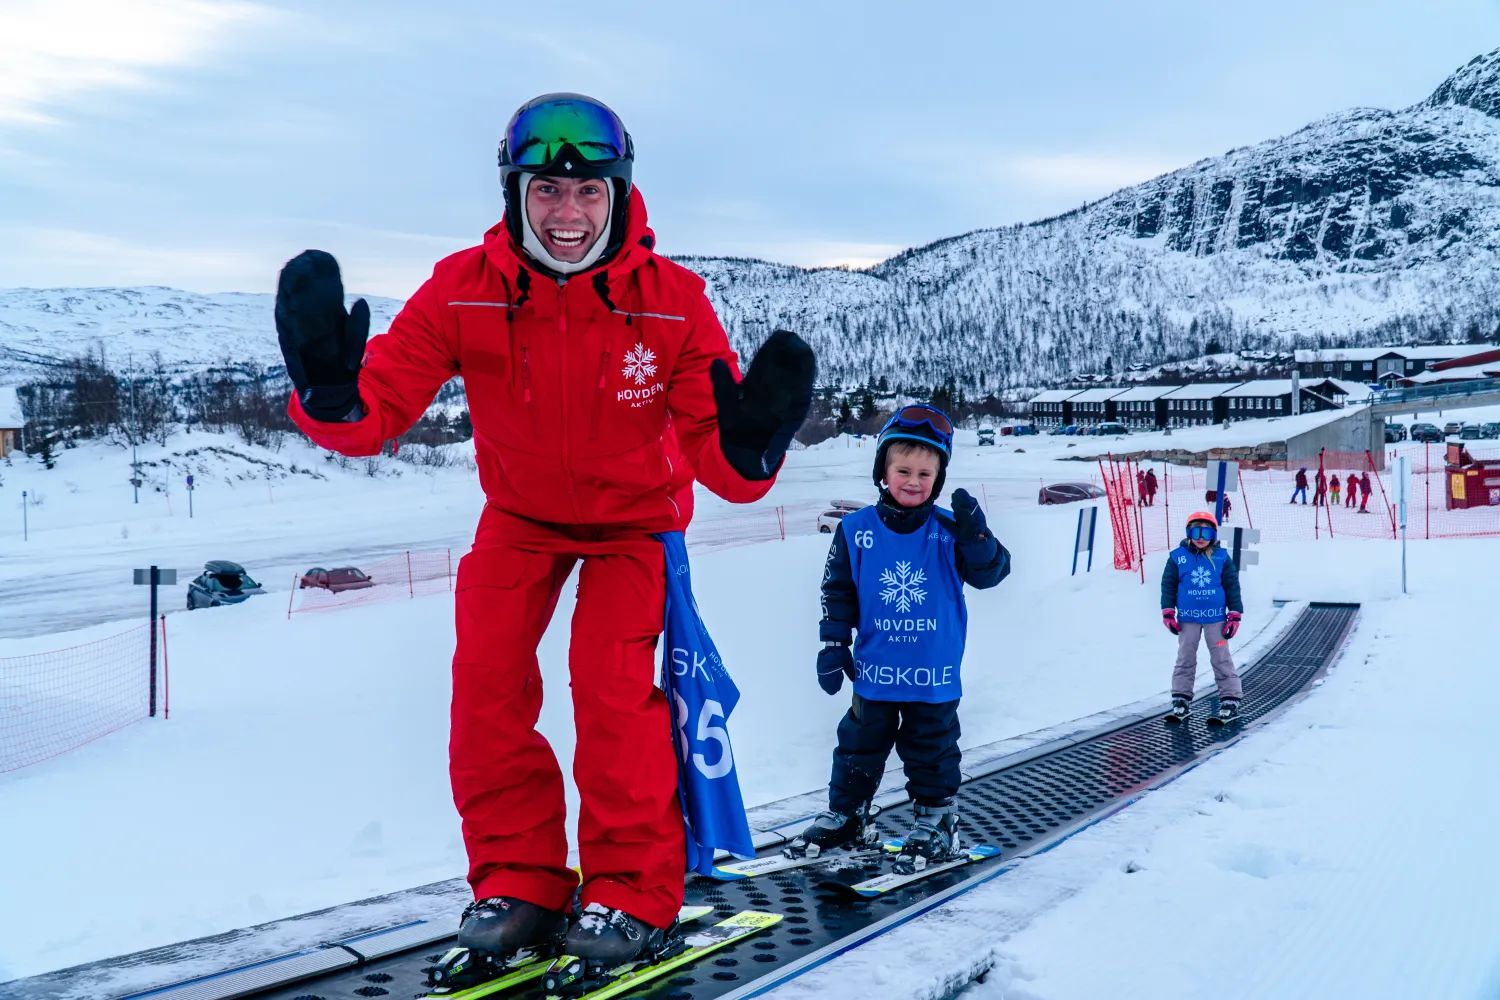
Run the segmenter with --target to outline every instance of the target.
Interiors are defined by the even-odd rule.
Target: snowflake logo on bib
[[[878,581],[886,587],[880,594],[886,604],[895,603],[898,612],[907,614],[911,609],[913,602],[920,604],[924,602],[927,593],[920,587],[925,581],[925,571],[920,569],[913,572],[909,562],[898,561],[894,571],[888,568],[882,571]]]
[[[1191,575],[1192,582],[1196,587],[1205,588],[1210,585],[1212,578],[1212,574],[1208,568],[1200,566],[1193,571]]]
[[[647,378],[656,374],[655,354],[642,343],[637,343],[634,347],[628,350],[624,357],[624,367],[622,373],[627,379],[631,379],[638,385],[644,385]]]

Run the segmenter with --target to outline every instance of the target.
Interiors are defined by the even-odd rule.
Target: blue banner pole
[[[1076,575],[1077,561],[1077,557],[1079,550],[1079,543],[1083,536],[1083,528],[1084,510],[1080,508],[1078,514],[1078,522],[1073,543],[1072,566],[1070,576]]]
[[[1224,506],[1226,501],[1227,475],[1227,462],[1221,460],[1218,464],[1218,477],[1217,482],[1215,520],[1222,526],[1224,518]]]
[[[1090,507],[1088,546],[1088,555],[1086,572],[1091,572],[1092,561],[1092,557],[1094,549],[1095,533],[1097,521],[1098,507]]]

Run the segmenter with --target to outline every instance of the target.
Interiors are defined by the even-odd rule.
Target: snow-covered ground
[[[1474,625],[1492,613],[1500,541],[1432,541],[1410,546],[1411,596],[1400,595],[1398,542],[1330,542],[1326,559],[1305,559],[1306,546],[1271,546],[1246,581],[1288,597],[1360,601],[1363,609],[1350,645],[1329,677],[1284,716],[1139,802],[917,922],[793,984],[779,995],[794,997],[867,995],[933,997],[987,968],[986,982],[963,991],[966,1000],[1066,1000],[1103,997],[1324,998],[1492,997],[1500,993],[1500,873],[1493,861],[1494,832],[1500,813],[1491,790],[1500,750],[1494,728],[1470,712],[1500,694],[1492,658],[1473,652]]]
[[[46,819],[0,825],[0,981],[460,875],[465,864],[445,775],[452,601],[445,595],[286,619],[283,595],[169,618],[173,719],[141,722],[73,753],[0,777],[0,816]],[[7,497],[26,487],[46,493],[25,545],[1,525],[0,587],[31,627],[6,614],[0,656],[51,649],[118,631],[145,595],[128,584],[128,568],[151,561],[188,570],[206,558],[237,558],[275,588],[311,562],[467,542],[481,500],[470,470],[403,467],[374,476],[335,467],[299,444],[271,454],[196,434],[142,455],[155,461],[207,443],[239,451],[200,475],[193,521],[184,518],[183,495],[146,491],[131,505],[123,451],[95,445],[64,452],[50,473],[31,462],[0,468]],[[950,480],[986,499],[996,531],[1016,556],[1013,576],[994,591],[970,594],[971,634],[965,668],[964,747],[973,747],[1163,693],[1173,645],[1157,623],[1154,560],[1146,579],[1111,570],[1107,513],[1092,574],[1067,575],[1076,508],[1037,508],[1038,483],[1090,478],[1091,465],[1064,461],[1082,442],[1043,435],[980,449],[964,435]],[[1277,764],[1290,720],[1193,773],[1225,775],[1203,795],[1193,776],[1002,880],[983,903],[969,901],[963,939],[930,954],[999,957],[998,977],[1038,997],[1100,995],[1067,966],[1067,921],[1108,918],[1112,896],[1071,918],[1055,904],[1105,890],[1120,867],[1116,853],[1164,858],[1127,877],[1145,886],[1134,926],[1159,918],[1160,952],[1146,955],[1135,983],[1156,983],[1162,955],[1209,984],[1219,979],[1212,948],[1178,949],[1174,929],[1201,937],[1225,908],[1208,894],[1179,889],[1173,864],[1201,879],[1208,855],[1183,855],[1198,839],[1155,842],[1175,828],[1235,809],[1252,809],[1253,830],[1310,843],[1338,829],[1328,810],[1300,809],[1323,781],[1366,811],[1349,825],[1392,815],[1397,793],[1359,770],[1354,750],[1310,766],[1306,754]],[[731,723],[747,804],[762,803],[814,789],[826,782],[833,728],[848,700],[823,696],[812,676],[824,536],[695,554],[696,596],[744,695]],[[1413,545],[1414,598],[1396,602],[1397,551],[1388,542],[1328,543],[1310,560],[1304,547],[1267,547],[1266,564],[1245,575],[1249,628],[1270,618],[1273,598],[1370,600],[1359,635],[1390,637],[1384,670],[1406,670],[1388,711],[1417,702],[1431,663],[1442,668],[1441,689],[1486,701],[1479,657],[1426,651],[1449,617],[1437,602],[1462,587],[1476,606],[1494,587],[1486,573],[1500,542]],[[839,439],[793,454],[764,507],[869,496],[869,443]],[[570,770],[572,737],[565,657],[570,587],[539,650],[550,694],[540,725]],[[1353,702],[1341,721],[1354,747],[1369,748],[1395,729],[1379,705]],[[56,578],[96,587],[105,597],[79,603],[84,629],[60,635],[62,594],[38,592]],[[1234,842],[1263,842],[1275,886],[1313,872],[1256,831]],[[1263,782],[1288,782],[1285,810],[1250,804],[1274,798],[1265,788],[1219,803],[1211,795],[1261,773]],[[905,976],[859,963],[847,970],[865,994]],[[1365,674],[1353,655],[1308,707]],[[738,511],[704,494],[702,524]],[[1150,909],[1185,904],[1202,910],[1179,922]],[[1475,735],[1464,766],[1496,757]],[[1374,859],[1353,858],[1346,878],[1372,877]],[[1131,822],[1134,839],[1098,841]],[[877,953],[888,958],[907,947],[898,936]],[[1034,917],[1037,937],[1009,937]],[[1404,735],[1399,752],[1412,756],[1422,744]],[[936,947],[919,924],[915,947]],[[277,461],[268,492],[262,461]],[[1383,787],[1387,801],[1355,801]],[[1395,844],[1405,858],[1421,839]],[[1203,836],[1234,839],[1210,824]]]

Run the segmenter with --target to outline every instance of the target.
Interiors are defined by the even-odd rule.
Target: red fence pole
[[[1134,502],[1135,524],[1139,554],[1141,581],[1144,586],[1145,581],[1144,572],[1144,562],[1145,548],[1144,533],[1140,508],[1141,497],[1137,489]],[[1131,466],[1135,463],[1127,463],[1127,473],[1133,473],[1130,483],[1133,488],[1137,486],[1140,481],[1133,476],[1139,476],[1139,469],[1137,464],[1132,470]]]
[[[1237,474],[1244,507],[1248,526],[1253,529],[1253,520],[1248,503],[1248,495],[1245,486],[1242,469],[1237,466]]]
[[[298,589],[299,578],[295,573],[290,590],[289,595],[287,618],[289,619],[292,612],[293,603]]]
[[[163,613],[160,618],[162,657],[163,681],[163,696],[164,720],[169,718],[170,693],[169,674],[169,665],[167,647],[167,638],[166,617]]]
[[[448,588],[452,593],[453,587],[453,575],[451,553],[451,547],[446,550],[447,558],[447,576]]]
[[[409,550],[405,553],[408,572],[409,596],[414,597],[414,585],[412,575],[410,552]]]
[[[1431,488],[1431,481],[1430,442],[1424,441],[1424,476],[1426,496],[1425,503],[1425,520],[1424,537],[1430,540]]]
[[[1397,531],[1395,508],[1390,502],[1379,473],[1375,466],[1372,453],[1367,449],[1366,454],[1370,470],[1374,476],[1377,486],[1379,486],[1382,498],[1382,502],[1386,508],[1390,521],[1393,539],[1398,538]]]

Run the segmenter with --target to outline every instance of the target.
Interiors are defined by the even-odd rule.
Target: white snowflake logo
[[[1210,585],[1212,575],[1208,568],[1200,566],[1192,572],[1192,583],[1199,588],[1204,588]]]
[[[642,343],[637,343],[634,347],[627,351],[624,357],[625,364],[622,373],[626,378],[631,379],[638,385],[643,385],[648,377],[656,374],[655,354]]]
[[[888,568],[883,570],[879,579],[887,588],[881,592],[881,596],[887,604],[894,602],[898,612],[905,613],[910,611],[914,600],[918,605],[924,602],[927,593],[920,587],[925,581],[925,571],[919,569],[913,572],[909,563],[904,561],[898,561],[894,572]]]

